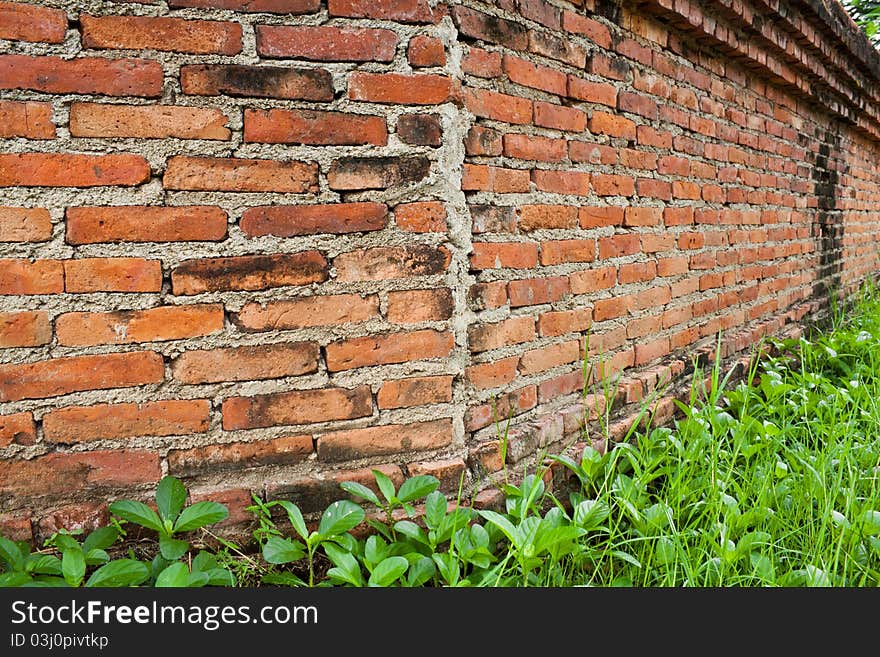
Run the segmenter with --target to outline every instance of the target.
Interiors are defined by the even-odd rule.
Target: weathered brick
[[[304,461],[315,451],[312,435],[295,435],[275,438],[265,438],[247,442],[236,442],[173,450],[168,453],[169,474],[180,477],[193,476],[208,473],[276,465],[290,465]]]
[[[190,241],[220,241],[227,236],[227,213],[219,207],[209,206],[113,206],[109,207],[71,207],[66,210],[66,242],[75,245],[110,242],[167,242]]]
[[[331,166],[327,177],[330,188],[336,190],[386,189],[390,187],[421,181],[428,176],[431,164],[427,158],[422,156],[411,156],[407,157],[352,157],[335,160]]]
[[[613,287],[617,281],[617,267],[603,267],[600,268],[574,272],[569,275],[569,281],[572,294],[587,294]]]
[[[84,57],[69,59],[53,56],[33,56],[8,54],[0,56],[0,89],[23,89],[60,94],[66,93],[97,94],[113,96],[128,96],[155,97],[162,94],[163,72],[159,62],[145,59],[109,59],[101,57]]]
[[[461,66],[464,73],[480,77],[487,78],[498,77],[502,75],[501,60],[501,54],[497,52],[490,52],[474,46],[470,46],[467,51],[461,62]]]
[[[372,414],[372,396],[369,386],[360,386],[354,389],[336,388],[328,388],[309,390],[301,390],[244,397],[229,397],[222,402],[222,422],[224,430],[250,429],[284,425],[298,425],[364,417]]]
[[[576,226],[578,221],[578,208],[573,206],[546,204],[536,204],[534,205],[522,205],[519,209],[519,216],[518,227],[523,231],[529,231],[545,229],[553,229],[572,228]]]
[[[239,329],[246,331],[284,330],[320,326],[340,325],[365,321],[379,318],[379,300],[377,295],[338,294],[326,296],[320,295],[268,302],[264,304],[254,302],[246,304],[234,317],[234,322]]]
[[[13,259],[0,259],[0,295],[27,295],[56,294],[64,291],[64,282],[63,263],[58,260],[42,260],[30,261],[26,259]]]
[[[440,483],[439,490],[448,494],[456,494],[460,489],[460,484],[467,486],[468,477],[467,466],[464,460],[460,458],[453,458],[434,461],[422,461],[408,464],[408,472],[411,477],[425,475],[435,477]]]
[[[377,247],[339,254],[333,261],[333,265],[337,272],[336,280],[347,282],[367,280],[382,280],[386,279],[439,274],[446,270],[451,260],[451,254],[444,246],[439,248],[421,244],[413,244],[399,247]]]
[[[36,427],[32,413],[28,412],[22,412],[9,415],[0,415],[0,448],[12,445],[31,445],[35,443],[37,438],[36,431]]]
[[[634,179],[630,176],[614,174],[593,174],[591,177],[591,184],[595,193],[601,196],[632,196],[635,192],[635,184]]]
[[[660,224],[663,214],[663,208],[655,207],[642,207],[630,206],[625,209],[624,218],[624,226],[655,226]]]
[[[476,89],[468,88],[463,91],[466,108],[479,117],[515,124],[531,124],[533,113],[533,102],[528,99],[484,89]]]
[[[16,401],[24,399],[37,399],[57,396],[80,391],[119,388],[143,385],[161,382],[164,376],[164,367],[162,357],[153,351],[141,351],[116,354],[76,356],[26,363],[0,365],[0,401]]]
[[[396,130],[399,137],[404,143],[414,145],[441,146],[443,131],[438,117],[430,114],[405,114],[398,119]]]
[[[46,208],[33,208],[0,206],[0,242],[40,242],[50,240],[52,233],[52,224],[50,214]]]
[[[262,206],[245,210],[239,223],[241,229],[248,237],[256,237],[268,235],[287,237],[325,233],[340,234],[380,230],[388,224],[388,209],[385,204],[372,202],[355,202],[326,205],[284,205]]]
[[[474,242],[473,251],[470,258],[470,268],[477,270],[503,268],[528,269],[536,266],[538,262],[538,245],[534,243],[487,242]]]
[[[44,438],[51,443],[72,444],[107,439],[132,438],[142,436],[162,436],[183,435],[206,432],[209,428],[211,405],[209,400],[165,400],[139,403],[103,404],[85,407],[69,407],[54,409],[43,415],[42,422]]]
[[[186,64],[180,68],[180,83],[183,94],[212,96],[220,95],[318,101],[333,101],[334,95],[331,74],[326,69],[222,64]]]
[[[618,89],[613,85],[606,82],[597,82],[585,79],[569,74],[567,77],[567,88],[566,95],[575,99],[603,105],[613,108],[617,106],[617,97]]]
[[[51,104],[47,102],[0,100],[0,138],[21,137],[32,139],[54,139],[56,135],[56,129],[52,119],[53,113]],[[0,2],[0,16],[4,11]]]
[[[497,130],[480,126],[472,126],[469,130],[464,142],[467,155],[483,155],[494,156],[501,155],[503,149],[502,136]]]
[[[319,61],[388,62],[394,58],[398,39],[393,31],[385,29],[363,28],[344,28],[325,26],[292,26],[256,25],[256,49],[260,56],[274,58],[315,60]]]
[[[453,346],[453,336],[449,331],[423,330],[368,336],[333,342],[326,346],[326,359],[328,371],[334,372],[357,368],[445,357],[451,353]]]
[[[566,95],[567,85],[566,74],[548,67],[534,64],[523,59],[505,54],[502,59],[502,67],[509,80],[517,84],[544,91],[561,96]]]
[[[624,216],[624,208],[619,206],[581,206],[579,210],[579,226],[584,229],[622,225]]]
[[[236,55],[242,50],[242,29],[239,23],[218,21],[186,20],[179,18],[139,16],[94,16],[81,13],[79,18],[82,32],[83,48],[128,49],[145,49],[200,54]]]
[[[318,251],[305,251],[289,254],[237,256],[186,260],[171,271],[172,290],[174,295],[190,295],[204,292],[234,290],[255,290],[286,286],[297,286],[326,281],[329,276],[328,264],[324,256]]]
[[[472,325],[468,327],[468,337],[470,352],[475,353],[510,345],[533,341],[536,336],[534,318],[527,316],[522,316],[487,324]]]
[[[403,425],[386,425],[332,432],[319,435],[317,439],[317,447],[318,459],[322,461],[342,461],[371,456],[440,449],[452,443],[452,422],[449,418]]]
[[[541,265],[552,265],[573,262],[591,262],[595,259],[596,247],[596,240],[592,239],[583,240],[575,239],[568,240],[549,240],[541,243]]]
[[[585,36],[604,49],[610,49],[611,45],[611,34],[607,27],[603,24],[593,19],[584,16],[574,11],[566,10],[562,12],[562,28],[566,31]]]
[[[125,310],[105,312],[71,312],[60,315],[56,320],[56,333],[59,344],[69,346],[83,346],[103,344],[123,344],[182,339],[207,335],[223,331],[224,321],[223,307],[217,303],[202,305],[163,306],[142,310]]]
[[[612,137],[619,137],[629,139],[636,139],[636,125],[632,120],[610,113],[598,111],[594,111],[591,116],[589,122],[589,129],[592,133],[608,135]]]
[[[161,261],[149,260],[141,258],[83,258],[64,261],[65,291],[71,293],[110,292],[160,292],[162,283]]]
[[[510,169],[501,167],[467,164],[466,162],[462,179],[462,191],[491,191],[497,193],[524,193],[530,191],[530,176],[528,170]]]
[[[596,165],[614,165],[618,163],[618,149],[605,144],[577,141],[568,141],[569,158],[576,163],[586,162]]]
[[[405,324],[429,321],[441,321],[449,319],[452,315],[454,306],[451,290],[447,288],[398,291],[388,293],[387,309],[386,313],[388,321],[397,324]]]
[[[169,158],[163,178],[163,188],[173,190],[193,190],[245,192],[274,192],[305,193],[317,191],[318,164],[295,161],[279,161],[256,159],[174,156]]]
[[[583,391],[587,385],[583,371],[577,371],[560,375],[541,382],[538,386],[538,400],[542,403],[556,399],[556,398]],[[565,422],[565,416],[561,419]]]
[[[574,132],[581,132],[585,130],[587,123],[587,113],[577,109],[540,101],[534,101],[534,123],[539,126]]]
[[[518,159],[548,162],[558,162],[565,159],[567,152],[566,140],[521,134],[504,134],[503,140],[504,155]]]
[[[64,154],[52,153],[18,153],[0,155],[0,187],[21,186],[29,187],[38,186],[82,187],[107,186],[134,186],[146,182],[150,176],[150,167],[147,161],[139,155],[127,154],[92,155],[68,153]]]
[[[420,67],[445,66],[446,62],[445,48],[443,43],[439,38],[422,35],[417,35],[411,38],[407,46],[407,58],[411,66]]]
[[[599,259],[605,259],[623,256],[632,255],[639,252],[640,248],[639,234],[619,234],[610,237],[600,238],[598,242],[599,248]]]
[[[348,95],[349,99],[386,104],[431,105],[440,104],[452,100],[454,88],[451,78],[443,75],[425,74],[379,73],[353,72],[349,78]]]
[[[569,284],[566,276],[555,276],[553,277],[516,280],[508,282],[508,297],[511,308],[534,305],[553,303],[559,300],[569,292]]]
[[[620,265],[618,275],[619,284],[624,284],[648,281],[654,279],[657,275],[656,264],[652,261],[645,262],[627,263]]]
[[[538,319],[538,330],[540,335],[546,337],[554,337],[575,332],[583,332],[590,328],[592,321],[592,313],[590,308],[579,308],[574,310],[556,311],[549,311],[541,314]]]
[[[480,12],[457,4],[452,9],[452,17],[458,30],[467,37],[496,43],[515,50],[526,50],[528,46],[527,28],[511,21]]]
[[[517,217],[514,207],[506,206],[499,206],[494,205],[472,205],[468,206],[471,216],[471,229],[474,234],[491,232],[498,233],[511,233],[516,232]]]
[[[497,308],[501,307],[507,304],[507,285],[505,280],[486,283],[479,283],[472,285],[468,291],[468,296],[469,306],[475,310],[483,310]]]
[[[367,18],[389,20],[405,23],[430,23],[435,21],[435,14],[426,0],[328,0],[328,9],[330,16],[339,16],[353,18]]]
[[[526,412],[537,405],[537,388],[534,384],[501,395],[490,403],[471,407],[467,411],[465,417],[465,431],[475,431],[494,423],[503,431],[506,419]]]
[[[63,10],[38,6],[21,2],[0,2],[0,39],[15,40],[31,42],[60,43],[64,41],[68,23],[66,14]]]
[[[225,9],[233,11],[286,14],[302,14],[318,12],[320,5],[320,0],[168,0],[168,6],[173,7],[188,7]]]
[[[586,50],[579,45],[573,43],[568,39],[560,38],[542,31],[530,30],[528,35],[529,39],[529,51],[536,54],[563,62],[579,69],[583,68],[586,62]]]
[[[52,327],[48,315],[45,311],[19,311],[17,312],[0,312],[0,348],[21,347],[32,347],[47,344],[51,341],[52,333]]]
[[[465,377],[477,390],[481,390],[505,385],[513,381],[518,373],[519,356],[508,357],[465,367]]]
[[[217,109],[164,105],[130,105],[75,102],[71,104],[69,126],[71,135],[78,137],[128,137],[164,139],[169,138],[219,140],[230,140],[231,130],[225,127],[229,119],[223,112]]]
[[[520,374],[527,376],[539,373],[566,364],[578,361],[580,357],[580,349],[578,339],[525,351],[522,356],[518,368]]]
[[[452,376],[423,376],[385,381],[380,388],[376,398],[379,409],[389,409],[410,407],[452,402]]]
[[[394,207],[395,222],[398,227],[409,232],[446,232],[447,227],[446,220],[446,209],[444,203],[437,201],[402,203]]]
[[[186,351],[173,361],[172,372],[174,379],[189,384],[213,383],[227,381],[243,381],[271,379],[302,375],[317,372],[321,351],[316,343],[306,342],[297,342]]]

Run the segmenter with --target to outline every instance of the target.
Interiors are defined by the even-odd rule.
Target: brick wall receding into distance
[[[230,506],[232,527],[246,523],[251,495],[292,500],[313,513],[343,494],[340,481],[372,482],[371,467],[399,481],[416,474],[434,474],[450,496],[489,491],[490,476],[503,470],[497,418],[510,418],[506,468],[518,472],[582,439],[604,398],[584,391],[584,360],[596,374],[621,377],[612,419],[616,428],[662,383],[685,382],[721,334],[722,356],[741,360],[764,335],[797,330],[877,270],[880,233],[880,57],[833,0],[582,0],[254,0],[49,0],[0,3],[0,531],[16,538],[39,540],[57,529],[106,522],[108,502],[125,496],[148,500],[162,475],[180,476],[196,499],[214,498]],[[674,412],[670,387],[654,403],[660,419]]]

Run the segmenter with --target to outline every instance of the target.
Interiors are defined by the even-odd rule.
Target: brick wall
[[[603,405],[597,395],[584,395],[584,359],[598,374],[620,376],[620,418],[661,383],[687,380],[695,353],[705,356],[721,330],[724,356],[736,357],[760,339],[821,313],[833,293],[845,293],[876,270],[880,59],[839,7],[814,0],[650,0],[635,2],[356,0],[155,0],[0,2],[0,528],[22,538],[106,519],[106,502],[124,496],[147,497],[165,472],[184,478],[195,498],[223,500],[240,522],[252,494],[290,499],[315,512],[340,495],[340,480],[372,481],[371,467],[400,480],[407,475],[434,473],[448,492],[480,490],[502,466],[496,418],[511,418],[508,467],[521,470],[545,451],[563,450]],[[671,414],[670,397],[663,397],[657,411]]]

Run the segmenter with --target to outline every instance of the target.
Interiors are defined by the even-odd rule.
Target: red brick
[[[670,233],[653,234],[643,233],[641,236],[641,250],[645,253],[655,253],[672,249],[675,245],[675,236]]]
[[[638,144],[663,149],[668,149],[672,147],[672,134],[668,132],[658,130],[648,125],[639,125],[637,128],[637,140]]]
[[[658,161],[658,173],[665,175],[671,175],[686,176],[690,175],[690,169],[691,161],[686,158],[672,155],[661,157]]]
[[[394,207],[395,222],[398,227],[409,232],[446,232],[446,210],[443,203],[436,201],[403,203]]]
[[[591,116],[589,122],[589,131],[595,134],[604,134],[614,137],[619,137],[629,139],[636,139],[636,124],[631,120],[617,115],[599,111],[594,111]]]
[[[522,355],[518,369],[521,375],[527,376],[539,373],[566,364],[578,361],[580,357],[579,340],[574,340],[525,351]]]
[[[63,10],[42,7],[21,2],[0,2],[0,39],[15,40],[31,42],[63,43],[68,25],[67,16]]]
[[[416,35],[410,39],[407,48],[407,57],[411,66],[418,67],[445,66],[446,62],[445,48],[443,43],[439,38],[420,35]]]
[[[502,67],[511,82],[561,96],[566,96],[567,84],[566,74],[548,67],[537,65],[514,56],[504,55],[502,59]]]
[[[17,498],[36,498],[42,496],[58,497],[63,496],[67,499],[77,491],[91,491],[114,487],[129,487],[137,484],[154,483],[162,476],[158,454],[138,449],[124,449],[81,452],[51,453],[30,460],[14,459],[0,461],[0,496],[13,496]],[[51,487],[47,487],[47,482],[52,482]]]
[[[540,336],[553,337],[570,333],[587,331],[592,323],[592,312],[590,308],[579,308],[574,310],[556,311],[550,311],[541,314],[538,319],[538,328]]]
[[[52,121],[52,105],[47,102],[0,100],[0,138],[23,137],[31,139],[54,139],[56,135],[56,128]],[[2,4],[0,4],[0,15],[2,15]]]
[[[331,74],[326,69],[222,64],[187,64],[180,67],[180,83],[183,94],[212,96],[219,95],[273,98],[318,101],[333,101],[334,93]]]
[[[415,145],[424,145],[436,147],[441,146],[443,131],[439,119],[436,115],[424,114],[407,114],[399,117],[396,127],[397,136],[405,143]]]
[[[657,103],[647,96],[640,94],[629,92],[622,92],[618,94],[618,110],[625,112],[634,113],[652,120],[657,120],[659,113]]]
[[[316,13],[320,7],[320,0],[168,0],[169,7],[189,7],[227,9],[231,11],[288,14],[295,14]]]
[[[386,189],[392,187],[421,181],[429,175],[431,162],[424,156],[412,156],[410,157],[352,157],[335,160],[331,166],[327,176],[329,187],[334,190]]]
[[[596,240],[592,239],[581,240],[577,239],[567,240],[549,240],[541,243],[541,265],[553,265],[574,262],[591,262],[595,259],[596,245]]]
[[[423,330],[376,335],[333,342],[326,346],[326,359],[328,371],[335,372],[364,367],[446,357],[450,354],[454,345],[452,332],[429,329]]]
[[[601,268],[575,272],[569,275],[569,280],[572,294],[589,294],[604,289],[612,288],[617,283],[617,271],[616,267],[604,267]]]
[[[663,208],[655,207],[640,207],[630,206],[625,209],[624,218],[624,226],[656,226],[660,224],[663,214]]]
[[[516,4],[522,16],[554,30],[559,30],[561,27],[561,12],[559,8],[544,0],[521,0]],[[530,35],[536,30],[529,30]]]
[[[284,330],[322,326],[340,325],[366,321],[379,318],[379,300],[377,295],[338,294],[326,296],[318,295],[268,302],[264,304],[256,302],[247,303],[233,319],[239,329],[249,332],[275,330]]]
[[[574,141],[568,141],[569,157],[572,162],[588,162],[595,165],[601,164],[610,165],[614,165],[618,163],[618,149],[608,145],[588,142]]]
[[[144,59],[109,59],[101,57],[83,57],[72,59],[50,56],[9,55],[0,55],[0,89],[25,89],[60,94],[70,93],[124,96],[156,97],[162,94],[163,72],[160,62]]]
[[[317,372],[321,352],[317,344],[307,342],[264,344],[253,346],[244,346],[219,349],[186,351],[174,360],[172,369],[173,379],[189,384],[213,383],[227,381],[245,381],[271,379],[302,375]]]
[[[638,253],[640,249],[640,244],[639,235],[635,234],[619,234],[614,236],[599,239],[599,255],[600,259],[604,259],[630,255]]]
[[[471,217],[471,229],[474,234],[493,232],[498,233],[509,233],[516,232],[517,217],[514,206],[499,206],[492,204],[485,205],[468,205]]]
[[[601,23],[597,21],[570,10],[566,10],[562,12],[562,28],[566,31],[585,36],[604,49],[610,49],[611,45],[611,36],[607,27]]]
[[[475,431],[494,423],[499,423],[499,428],[503,430],[505,420],[510,417],[521,414],[535,407],[537,403],[537,388],[534,384],[505,394],[499,397],[491,403],[475,406],[468,409],[465,418],[465,431]]]
[[[487,78],[498,77],[502,75],[501,58],[501,54],[497,52],[490,52],[474,46],[470,46],[467,51],[461,62],[461,66],[464,73],[480,77]]]
[[[65,291],[72,293],[107,292],[160,292],[162,283],[161,261],[156,260],[148,260],[140,258],[84,258],[64,261]]]
[[[250,429],[284,425],[298,425],[369,416],[372,414],[372,396],[369,386],[360,386],[354,389],[334,388],[290,391],[245,397],[229,397],[222,402],[223,429],[228,431],[239,429]]]
[[[62,262],[57,260],[42,260],[30,261],[26,259],[0,259],[0,295],[28,295],[55,294],[63,292],[64,286],[64,276]]]
[[[575,99],[603,105],[613,108],[617,106],[617,96],[618,92],[615,86],[606,82],[596,82],[583,79],[573,75],[569,74],[567,78],[567,88],[566,95]]]
[[[528,231],[544,229],[552,229],[573,228],[577,226],[578,218],[578,207],[570,206],[544,204],[538,205],[522,205],[519,210],[519,218],[518,225],[521,231]]]
[[[627,79],[631,69],[630,65],[623,59],[616,57],[610,57],[601,52],[593,51],[586,65],[586,71],[592,74],[618,81],[623,81]]]
[[[545,137],[520,134],[505,134],[503,140],[504,154],[509,157],[526,160],[532,160],[550,162],[557,162],[565,159],[567,145],[565,139],[553,139]]]
[[[28,412],[23,412],[9,415],[0,415],[0,449],[12,445],[33,445],[36,441],[36,427],[32,413]]]
[[[452,17],[458,30],[466,36],[499,44],[514,50],[524,50],[528,47],[527,29],[517,23],[480,12],[457,4],[452,9]]]
[[[469,164],[465,163],[462,181],[462,191],[491,191],[497,193],[525,193],[530,191],[530,176],[528,170],[510,169],[499,167]]]
[[[632,196],[635,191],[635,186],[634,179],[630,176],[611,174],[593,174],[591,178],[591,183],[594,191],[597,195],[604,196]]]
[[[211,405],[208,400],[166,400],[140,403],[104,404],[86,407],[69,407],[52,410],[42,417],[44,438],[52,443],[72,444],[107,439],[131,438],[141,436],[162,436],[183,435],[206,432],[209,428]]]
[[[226,126],[228,118],[222,111],[214,109],[164,105],[135,106],[116,104],[106,104],[74,102],[70,110],[70,134],[77,137],[111,137],[168,138],[219,140],[230,140],[231,132]]]
[[[467,466],[464,460],[460,458],[453,458],[436,461],[424,461],[408,464],[407,468],[410,476],[417,476],[426,475],[435,477],[440,483],[439,490],[448,494],[454,494],[458,492],[460,482],[468,480]]]
[[[41,208],[33,208],[0,206],[0,242],[40,242],[50,240],[52,233],[52,223],[48,210]]]
[[[565,131],[580,132],[586,129],[587,119],[587,113],[577,109],[540,101],[534,101],[534,123],[542,127],[553,128]]]
[[[176,295],[190,295],[205,292],[235,290],[256,290],[286,286],[296,286],[325,281],[329,277],[327,261],[319,251],[303,251],[298,253],[286,254],[239,256],[197,259],[184,261],[171,272],[172,291]]]
[[[619,206],[581,206],[579,210],[579,223],[580,227],[585,229],[602,227],[607,226],[617,226],[622,225],[624,216],[624,208]]]
[[[142,156],[127,154],[93,155],[80,154],[32,153],[0,154],[0,187],[19,186],[50,186],[73,187],[114,186],[134,186],[146,182],[150,176],[150,166]]]
[[[593,321],[601,321],[618,318],[627,314],[631,308],[632,298],[630,295],[618,295],[613,297],[596,301],[593,308]]]
[[[168,466],[170,474],[180,477],[232,470],[237,470],[274,465],[289,465],[301,462],[314,453],[314,443],[311,435],[294,435],[275,438],[262,438],[249,442],[236,442],[173,450],[168,453]],[[253,517],[248,511],[244,516],[245,521]],[[248,494],[245,499],[250,502],[252,498]],[[193,502],[199,501],[192,495]]]
[[[478,310],[482,310],[502,307],[507,304],[507,284],[504,280],[488,283],[480,283],[472,285],[468,291],[468,298],[471,308]]]
[[[37,399],[58,396],[80,391],[119,388],[159,383],[164,379],[163,359],[158,353],[147,351],[115,354],[77,356],[25,363],[0,365],[0,401],[18,401],[24,399]]]
[[[106,312],[72,312],[61,314],[56,320],[56,333],[59,344],[67,346],[84,346],[104,344],[124,344],[181,339],[209,335],[223,330],[224,324],[223,306],[219,304],[206,304],[202,305],[163,306],[142,310],[126,310]]]
[[[488,242],[474,242],[473,251],[470,258],[470,268],[478,270],[501,268],[527,269],[537,266],[538,260],[538,244],[530,243]]]
[[[451,253],[444,247],[436,248],[428,245],[418,244],[411,244],[407,246],[395,247],[377,247],[339,254],[332,262],[337,271],[336,281],[351,282],[366,280],[381,280],[406,277],[435,275],[444,272],[451,261]]]
[[[318,459],[322,461],[342,461],[372,456],[410,452],[420,452],[444,448],[453,442],[451,419],[438,420],[402,425],[386,425],[332,432],[319,435],[317,441]]]
[[[528,35],[529,39],[529,51],[536,54],[568,64],[581,70],[586,62],[586,53],[585,49],[569,40],[552,35],[542,31],[530,30]]]
[[[567,277],[563,276],[516,280],[508,282],[508,296],[511,308],[552,303],[557,301],[567,294],[569,290],[569,285]]]
[[[398,324],[418,323],[428,321],[441,321],[449,319],[452,315],[454,308],[454,302],[451,291],[447,288],[398,291],[388,293],[387,309],[386,313],[388,321]]]
[[[319,61],[380,62],[389,62],[394,58],[398,39],[393,31],[385,29],[361,28],[357,29],[325,26],[288,26],[256,25],[256,42],[257,52],[260,56],[274,58],[315,60]]]
[[[240,24],[232,22],[189,20],[178,18],[138,16],[92,16],[82,13],[79,18],[82,32],[82,43],[84,48],[97,48],[172,51],[196,54],[236,55],[242,50],[242,29]]]
[[[464,98],[467,109],[479,117],[515,124],[528,124],[532,122],[533,110],[533,102],[528,99],[483,89],[473,89],[469,88],[464,90]]]
[[[580,371],[576,371],[558,376],[542,382],[538,387],[538,400],[542,403],[567,395],[577,392],[582,392],[586,386],[584,374]]]
[[[501,155],[503,149],[501,133],[493,129],[480,126],[472,126],[469,130],[464,142],[467,155],[487,155],[492,156]]]
[[[52,333],[52,327],[48,315],[45,311],[21,311],[19,312],[0,312],[0,348],[21,347],[32,347],[47,344],[51,341]]]
[[[452,401],[452,376],[424,376],[386,381],[382,384],[377,395],[377,404],[380,409],[387,409],[420,406],[450,402]]]
[[[651,342],[641,344],[637,343],[634,348],[635,352],[635,365],[642,365],[658,359],[664,356],[670,352],[670,348],[669,337],[657,339]]]
[[[639,196],[646,198],[654,198],[669,201],[672,197],[672,186],[669,182],[652,178],[639,178],[636,182],[636,188]]]
[[[665,226],[686,225],[694,224],[694,208],[690,206],[682,207],[665,207],[663,217]]]
[[[518,344],[534,340],[536,336],[535,329],[535,321],[533,317],[523,316],[488,324],[473,325],[468,327],[468,338],[471,352],[475,353],[509,345]]]
[[[430,23],[436,20],[432,9],[425,0],[328,0],[328,9],[330,16],[340,16],[352,18],[368,18],[389,20],[407,23]]]
[[[621,149],[619,159],[622,166],[629,168],[656,171],[658,156],[654,153],[633,149]]]
[[[219,207],[207,206],[114,206],[110,207],[69,207],[66,212],[66,242],[75,245],[109,242],[167,242],[190,241],[220,241],[226,237],[227,227],[227,213]]]
[[[253,192],[277,192],[304,193],[317,191],[318,164],[295,161],[279,161],[256,159],[173,156],[168,160],[163,179],[163,188],[173,190]]]
[[[380,230],[388,224],[388,210],[386,204],[370,202],[356,202],[327,205],[277,205],[256,207],[245,210],[239,223],[241,229],[248,237],[256,237],[268,235],[287,237],[325,233],[340,234]]]
[[[395,73],[380,73],[354,72],[349,76],[348,98],[355,100],[389,104],[428,105],[440,104],[451,100],[453,93],[452,79],[444,75],[421,74],[414,75]]]
[[[477,390],[481,390],[501,386],[511,382],[515,379],[518,373],[519,355],[505,358],[492,360],[487,362],[469,366],[465,368],[465,377]]]
[[[618,275],[619,284],[624,284],[648,281],[653,279],[657,276],[656,265],[653,261],[644,262],[628,263],[620,265]]]
[[[590,192],[590,174],[585,172],[548,170],[533,169],[531,173],[532,179],[538,190],[554,193],[570,195],[588,196]]]

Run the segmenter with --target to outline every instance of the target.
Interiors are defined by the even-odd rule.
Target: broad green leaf
[[[158,588],[184,588],[189,586],[190,578],[190,573],[185,563],[179,562],[175,562],[166,567],[157,577],[155,585]]]
[[[121,559],[112,561],[96,570],[88,579],[85,586],[90,588],[97,587],[125,587],[136,586],[146,581],[150,575],[150,570],[145,563],[131,559]]]
[[[157,487],[156,494],[156,502],[159,515],[162,520],[174,523],[183,508],[186,501],[187,493],[186,489],[180,481],[174,477],[169,475],[162,478]]]
[[[771,534],[761,531],[753,531],[747,533],[740,538],[736,546],[736,554],[739,556],[745,556],[750,554],[755,551],[760,552],[762,547],[769,545],[772,540]]]
[[[292,573],[267,573],[261,578],[261,582],[266,584],[293,587],[304,587],[309,585],[306,582]]]
[[[224,568],[213,568],[213,569],[202,571],[208,578],[207,585],[225,587],[234,587],[236,584],[236,580],[234,574],[230,571]]]
[[[163,534],[159,538],[159,549],[162,557],[169,561],[175,561],[183,556],[189,548],[189,543],[185,540],[175,539]]]
[[[661,536],[656,540],[654,555],[657,562],[664,565],[674,564],[676,562],[678,553],[677,549],[673,541],[668,536]]]
[[[218,561],[216,556],[202,549],[192,560],[191,567],[193,571],[205,572],[218,567]]]
[[[208,574],[203,572],[195,571],[189,573],[188,580],[186,586],[190,588],[199,588],[208,585],[210,578]]]
[[[72,536],[64,531],[55,534],[51,537],[48,543],[57,547],[61,551],[82,549],[80,543]]]
[[[880,512],[870,509],[863,512],[859,517],[859,523],[863,535],[870,536],[875,536],[880,534]]]
[[[416,561],[410,564],[406,579],[407,583],[410,587],[420,587],[433,577],[436,571],[436,567],[432,559],[426,556],[422,556]]]
[[[296,533],[304,540],[308,540],[308,530],[302,514],[298,506],[289,501],[283,500],[278,502],[281,507],[285,509],[289,520]]]
[[[20,571],[24,570],[25,564],[25,556],[19,548],[17,544],[7,538],[0,536],[0,558],[9,565],[10,570],[15,571]]]
[[[43,555],[35,554],[29,556],[26,562],[25,570],[36,575],[62,575],[62,566],[61,561],[57,556],[51,555]]]
[[[388,556],[388,546],[381,537],[374,534],[369,537],[364,545],[364,560],[370,570]]]
[[[641,569],[642,565],[640,561],[635,557],[624,551],[620,550],[614,550],[610,553],[617,558],[629,563],[635,567]]]
[[[517,530],[511,522],[504,516],[492,510],[485,509],[479,510],[479,514],[502,531],[502,532],[514,546],[517,539]]]
[[[357,504],[348,500],[338,500],[327,507],[322,516],[319,524],[318,533],[323,536],[327,537],[342,534],[354,528],[364,520],[365,516],[364,510]]]
[[[407,520],[402,520],[394,524],[394,529],[405,536],[419,543],[426,544],[428,543],[427,537],[423,529],[413,521]]]
[[[29,574],[19,571],[16,572],[0,573],[0,588],[6,588],[21,587],[33,581]]]
[[[429,475],[418,475],[410,478],[404,481],[397,493],[398,499],[403,502],[412,502],[422,498],[434,491],[439,487],[439,481],[436,477]]]
[[[294,562],[303,558],[306,554],[304,547],[299,541],[293,541],[282,537],[272,536],[267,540],[262,549],[263,558],[269,563],[274,564],[282,564]]]
[[[400,576],[404,574],[409,566],[409,562],[404,557],[398,556],[393,556],[385,559],[375,567],[368,581],[368,586],[373,587],[387,587],[392,585]]]
[[[100,565],[109,562],[110,558],[108,553],[102,549],[93,549],[85,553],[86,564],[89,566]]]
[[[334,567],[327,570],[327,575],[333,580],[359,587],[363,586],[363,580],[359,564],[353,555],[332,543],[324,543],[323,548],[328,557],[334,563]]]
[[[395,498],[395,487],[391,479],[381,471],[374,469],[373,468],[372,473],[380,490],[387,501],[390,502]]]
[[[87,536],[83,543],[83,548],[84,552],[88,553],[92,550],[105,550],[114,544],[119,536],[119,530],[114,525],[107,525],[96,529]]]
[[[584,500],[576,506],[574,513],[574,523],[579,526],[585,529],[590,530],[600,527],[610,514],[610,510],[608,506],[605,502],[597,500]]]
[[[444,495],[438,491],[433,491],[427,497],[425,503],[425,521],[428,527],[432,529],[438,528],[440,524],[446,516],[448,508],[448,504]]]
[[[62,557],[62,574],[66,582],[71,586],[78,587],[82,581],[86,571],[85,556],[81,548],[77,545],[76,549],[68,549],[63,552]]]
[[[352,481],[347,481],[340,484],[341,488],[352,495],[368,501],[378,506],[381,506],[378,496],[370,489],[362,484]]]
[[[449,585],[455,586],[458,582],[460,578],[460,563],[456,556],[447,552],[441,553],[433,553],[431,556],[437,567],[444,581]]]
[[[141,502],[133,500],[121,500],[111,503],[109,507],[110,512],[123,519],[141,526],[163,533],[163,526],[158,514],[145,504]]]
[[[181,512],[176,521],[174,527],[174,532],[183,532],[192,530],[219,522],[226,519],[229,514],[227,507],[219,503],[212,501],[201,501],[187,507]]]

